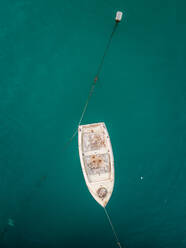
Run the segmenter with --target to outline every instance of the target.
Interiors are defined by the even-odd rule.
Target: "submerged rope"
[[[78,131],[78,127],[81,123],[83,119],[88,106],[89,102],[94,91],[94,89],[99,78],[100,73],[104,63],[105,58],[110,46],[112,39],[117,27],[119,22],[116,21],[111,34],[109,38],[108,42],[103,55],[101,59],[100,64],[99,64],[97,72],[93,82],[91,85],[91,87],[86,101],[84,107],[79,121],[76,129],[75,129],[73,134],[67,143],[67,145],[71,142],[76,135]]]
[[[66,146],[64,147],[68,146],[76,135],[78,131],[78,127],[81,123],[83,119],[88,106],[89,102],[94,91],[94,89],[99,78],[100,73],[103,66],[106,55],[108,51],[114,34],[118,25],[119,21],[116,21],[111,34],[109,38],[108,42],[103,55],[100,62],[96,75],[92,84],[91,85],[89,93],[85,104],[77,127],[74,131],[74,132],[70,139],[66,142]],[[104,208],[105,212],[111,226],[113,232],[116,239],[117,245],[120,247],[118,248],[122,248],[115,230],[113,225],[108,214],[106,210],[106,208]],[[41,187],[46,180],[47,179],[47,175],[45,174],[44,176],[40,177],[39,181],[35,184],[36,188],[37,188]],[[8,229],[7,225],[1,230],[0,235],[0,240],[3,240],[5,236],[9,229]],[[24,199],[24,203],[28,203],[30,199],[33,192],[31,192],[25,201]],[[34,190],[35,192],[35,189]]]
[[[115,238],[116,244],[117,244],[119,248],[123,248],[122,247],[117,234],[115,229],[113,225],[109,215],[105,207],[104,206],[104,210],[106,215],[111,227],[113,234]]]

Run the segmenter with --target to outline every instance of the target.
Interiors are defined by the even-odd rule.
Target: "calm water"
[[[186,32],[185,1],[168,0],[160,1],[117,0],[113,1],[37,0],[9,0],[0,2],[0,248],[61,247],[116,247],[112,233],[102,208],[96,203],[87,190],[81,170],[76,137],[67,149],[63,147],[71,135],[79,120],[90,87],[114,23],[114,16],[117,9],[125,11],[124,18],[120,24],[114,37],[98,83],[82,124],[105,121],[110,135],[115,159],[116,181],[114,191],[107,207],[122,243],[128,248],[186,248],[186,186],[185,182],[186,170],[186,79],[185,69],[186,63]]]

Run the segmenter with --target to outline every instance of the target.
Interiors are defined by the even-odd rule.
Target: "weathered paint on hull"
[[[102,207],[106,206],[111,196],[113,190],[114,184],[114,161],[111,143],[105,123],[94,123],[96,124],[80,125],[78,129],[78,137],[79,153],[81,165],[86,184],[90,192],[94,198]]]

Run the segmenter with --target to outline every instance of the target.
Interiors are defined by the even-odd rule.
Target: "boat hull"
[[[86,184],[90,192],[94,198],[102,207],[106,206],[112,194],[113,189],[114,185],[114,159],[113,155],[112,148],[109,136],[105,123],[101,122],[102,123],[97,123],[85,125],[80,125],[78,128],[78,139],[79,153],[81,165]]]

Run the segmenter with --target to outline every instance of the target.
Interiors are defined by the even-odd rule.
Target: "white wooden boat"
[[[106,206],[111,196],[113,190],[114,184],[114,161],[112,149],[110,139],[106,128],[105,123],[94,123],[96,124],[80,125],[78,128],[78,133],[79,153],[83,174],[88,188],[90,192],[94,198],[102,207]]]

